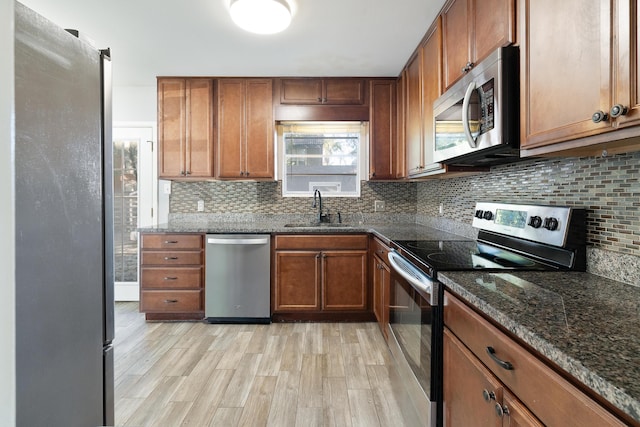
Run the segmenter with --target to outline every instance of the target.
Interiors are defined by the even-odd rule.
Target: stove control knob
[[[481,219],[483,217],[484,211],[482,210],[476,210],[475,213],[475,217]]]
[[[493,216],[493,213],[490,211],[485,211],[483,215],[483,218],[486,220],[492,220]]]
[[[532,216],[530,219],[529,223],[528,225],[534,228],[540,228],[542,224],[542,218],[539,216]]]
[[[543,227],[551,231],[556,230],[558,227],[558,221],[557,219],[552,217],[547,217],[549,218],[545,218]]]

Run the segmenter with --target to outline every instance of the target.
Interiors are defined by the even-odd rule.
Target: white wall
[[[113,122],[156,122],[157,116],[157,91],[155,83],[154,84],[149,86],[139,86],[113,87],[113,96],[112,100],[113,104]],[[114,52],[113,64],[114,74],[117,73],[117,57]]]
[[[0,0],[0,51],[3,57],[0,63],[0,237],[0,271],[2,271],[2,283],[0,283],[0,426],[14,426],[16,421],[15,344],[15,235],[13,154],[14,140],[13,124],[14,92],[14,0]]]

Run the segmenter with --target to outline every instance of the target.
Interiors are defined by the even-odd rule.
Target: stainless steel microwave
[[[434,102],[434,161],[445,164],[471,166],[491,165],[511,162],[519,160],[519,56],[517,47],[510,46],[499,48],[472,69]]]

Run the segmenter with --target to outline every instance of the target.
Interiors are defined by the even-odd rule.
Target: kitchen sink
[[[328,228],[341,227],[352,227],[352,224],[342,223],[290,223],[283,226],[286,228],[313,228],[324,227]]]

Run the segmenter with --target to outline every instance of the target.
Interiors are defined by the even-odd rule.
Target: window
[[[307,197],[313,195],[314,190],[318,189],[325,195],[333,197],[360,197],[361,158],[365,149],[367,123],[353,122],[305,122],[301,123],[284,123],[280,124],[283,144],[283,197]]]

